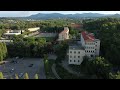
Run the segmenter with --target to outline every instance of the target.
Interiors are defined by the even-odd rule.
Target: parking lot
[[[6,79],[7,78],[8,79],[12,77],[13,79],[15,76],[15,74],[18,74],[19,78],[23,79],[25,73],[27,72],[29,76],[30,79],[34,79],[34,75],[37,74],[38,74],[39,78],[42,79],[46,79],[44,68],[44,64],[42,59],[38,58],[21,58],[15,59],[17,58],[10,58],[12,59],[8,59],[5,61],[6,63],[2,65],[0,65],[0,71],[3,72],[3,73]]]

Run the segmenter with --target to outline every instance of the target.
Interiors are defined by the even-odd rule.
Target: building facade
[[[69,64],[73,64],[80,65],[82,63],[83,59],[84,56],[88,56],[89,58],[93,58],[97,56],[99,56],[100,46],[100,40],[99,39],[95,39],[94,34],[93,33],[89,33],[85,31],[81,32],[81,40],[79,44],[78,42],[78,45],[69,46],[68,55],[68,62]]]
[[[85,52],[84,48],[76,45],[72,46],[69,46],[69,49],[68,54],[69,52],[68,56],[69,54],[68,58],[69,58],[68,62],[69,64],[73,64],[80,65],[82,63],[83,59],[84,55],[85,57]]]
[[[94,34],[93,33],[89,33],[85,31],[81,33],[81,43],[82,45],[85,49],[85,55],[89,57],[92,57],[99,56],[100,46],[100,40],[99,39],[95,39]]]
[[[59,32],[58,38],[59,36],[58,41],[62,41],[68,39],[69,39],[69,28],[68,27],[64,27],[64,29],[60,34]]]
[[[18,35],[23,34],[21,33],[25,31],[23,30],[7,30],[6,33],[3,34],[3,37],[7,39],[9,39],[13,38],[14,35]]]

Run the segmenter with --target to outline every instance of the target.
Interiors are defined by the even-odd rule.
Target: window
[[[92,51],[91,50],[91,52],[92,52]]]
[[[80,54],[80,51],[77,53]]]
[[[73,52],[76,53],[76,51]]]
[[[80,58],[80,56],[77,57]]]
[[[72,60],[69,61],[72,62]]]
[[[96,41],[96,43],[97,43],[97,42]]]
[[[94,51],[93,50],[93,52],[94,52]]]
[[[89,52],[90,52],[90,51],[89,50]]]
[[[78,62],[80,62],[79,59]]]
[[[96,45],[95,45],[96,47],[98,46]]]
[[[96,49],[95,48],[95,50],[96,50]]]
[[[76,56],[73,57],[76,58]]]
[[[72,58],[72,56],[69,57]]]
[[[93,55],[90,56],[93,57]]]
[[[75,60],[74,61],[75,63]]]
[[[69,52],[72,53],[72,51]]]

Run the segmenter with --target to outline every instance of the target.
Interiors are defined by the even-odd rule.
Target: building
[[[28,31],[33,32],[40,30],[40,27],[37,27],[33,28],[28,28]]]
[[[83,59],[84,55],[85,57],[85,52],[84,48],[79,45],[71,45],[73,46],[69,46],[68,55],[69,53],[68,60],[69,58],[68,62],[69,64],[73,64],[80,65],[82,63]]]
[[[58,38],[59,36],[58,41],[62,41],[68,39],[69,39],[69,28],[68,27],[64,27],[64,30],[63,31],[59,33]]]
[[[0,42],[8,44],[11,43],[13,43],[13,40],[0,40]]]
[[[93,33],[89,33],[85,31],[81,32],[81,40],[78,44],[74,45],[70,45],[69,47],[68,54],[68,62],[69,64],[73,64],[80,65],[82,63],[83,59],[84,56],[88,56],[89,58],[93,58],[97,56],[99,56],[100,46],[100,40],[99,39],[95,39],[94,34]]]
[[[22,34],[23,30],[7,30],[6,33],[3,34],[3,38],[4,37],[7,39],[11,39],[14,35],[18,35]]]
[[[91,57],[99,56],[100,46],[100,40],[99,39],[95,39],[94,34],[93,33],[89,33],[85,31],[84,31],[82,32],[81,33],[81,43],[84,48],[85,48],[85,52],[86,56]]]

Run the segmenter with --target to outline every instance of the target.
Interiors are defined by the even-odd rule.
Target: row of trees
[[[7,55],[7,48],[5,43],[0,43],[0,61],[3,61],[4,57],[5,59]]]
[[[62,41],[62,42],[55,45],[53,49],[54,49],[56,56],[57,54],[56,63],[58,63],[65,59],[68,47],[68,41]]]
[[[58,33],[62,31],[64,26],[68,26],[71,27],[71,23],[80,23],[80,20],[74,19],[70,20],[72,19],[58,19],[46,20],[32,21],[21,20],[17,19],[13,19],[12,21],[8,19],[0,19],[0,29],[4,29],[7,30],[5,29],[19,30],[20,29],[27,30],[27,28],[38,27],[42,28],[41,29],[41,31],[46,32],[51,32]]]
[[[28,73],[25,73],[24,75],[24,79],[29,79],[29,77]],[[4,77],[4,76],[2,72],[0,72],[0,79],[7,79],[5,78]],[[15,74],[15,78],[11,77],[11,79],[19,79],[18,74]],[[34,79],[39,79],[38,74],[35,74]]]
[[[43,57],[44,55],[45,54],[53,52],[52,45],[52,43],[48,42],[47,43],[45,38],[39,38],[29,37],[25,38],[21,35],[19,36],[15,36],[13,40],[14,40],[14,43],[12,43],[8,45],[7,44],[8,51],[8,55],[11,57],[17,57],[15,56],[24,57]]]

